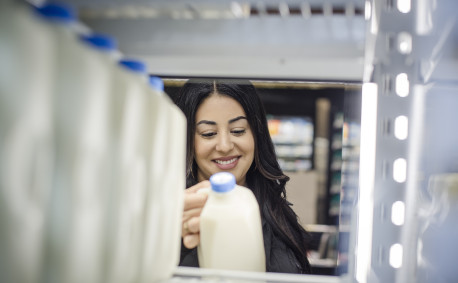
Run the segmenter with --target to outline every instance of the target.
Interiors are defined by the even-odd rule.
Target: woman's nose
[[[216,147],[216,150],[222,152],[228,152],[232,150],[234,146],[233,142],[229,134],[221,134],[218,139]]]

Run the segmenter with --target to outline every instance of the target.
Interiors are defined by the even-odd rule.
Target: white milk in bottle
[[[186,144],[187,122],[185,117],[181,110],[176,106],[164,91],[162,81],[157,77],[150,77],[150,81],[160,96],[162,103],[166,105],[168,120],[169,118],[168,143],[169,149],[167,153],[167,160],[165,172],[163,179],[166,193],[162,195],[163,203],[170,202],[169,199],[173,199],[173,205],[169,205],[165,206],[164,211],[169,217],[169,221],[162,219],[163,223],[162,228],[169,232],[163,235],[164,239],[162,249],[162,254],[169,254],[170,260],[166,268],[171,275],[172,267],[178,266],[181,246],[181,220],[182,220],[184,189],[186,186]]]
[[[148,139],[150,148],[148,158],[149,162],[148,175],[148,188],[146,192],[145,203],[145,216],[143,226],[143,246],[140,265],[140,278],[139,282],[153,282],[165,279],[169,276],[168,272],[162,266],[164,262],[168,262],[167,256],[164,258],[160,253],[163,245],[164,234],[168,232],[163,230],[162,223],[165,221],[169,221],[168,216],[164,211],[165,207],[169,205],[169,202],[163,203],[163,196],[171,193],[166,186],[164,176],[167,169],[169,146],[170,139],[168,133],[170,126],[170,120],[168,116],[168,105],[150,79],[150,88],[147,95],[148,102],[151,106],[151,111],[149,111],[149,122],[145,130],[149,135]]]
[[[56,35],[52,27],[54,25],[66,25],[74,20],[74,12],[64,5],[49,4],[33,9],[20,1],[1,1],[0,6],[0,179],[0,252],[0,272],[3,282],[38,282],[42,275],[43,255],[44,251],[43,246],[46,228],[46,208],[49,203],[49,194],[51,190],[54,159],[54,151],[52,117],[52,97],[55,74]]]
[[[148,142],[146,126],[150,109],[147,97],[148,84],[145,63],[136,60],[122,59],[119,63],[114,73],[112,115],[114,124],[112,136],[112,148],[111,155],[115,158],[114,167],[112,172],[113,182],[109,212],[110,216],[110,223],[107,241],[108,245],[106,256],[105,282],[121,282],[125,283],[138,281],[143,235],[144,202],[147,183],[147,174]]]
[[[173,193],[171,194],[176,201],[173,206],[169,207],[170,216],[173,221],[166,223],[167,230],[171,231],[170,235],[167,239],[169,242],[170,252],[174,266],[177,266],[179,263],[181,247],[181,238],[182,218],[184,202],[184,188],[186,188],[186,163],[187,121],[183,112],[171,101],[167,95],[164,95],[169,102],[169,115],[171,118],[171,127],[173,130],[169,133],[171,141],[171,148],[169,156],[170,160],[166,177],[167,185]],[[169,266],[170,273],[173,270]]]
[[[111,54],[116,48],[115,40],[103,35],[91,34],[78,37],[70,37],[60,42],[58,56],[59,62],[55,93],[56,146],[57,153],[56,166],[56,176],[53,191],[52,224],[49,245],[47,282],[102,282],[104,246],[104,224],[106,220],[105,200],[109,194],[109,169],[111,165],[109,151],[109,100],[111,88],[111,77],[114,61]]]
[[[251,190],[236,184],[234,175],[228,172],[222,172],[214,174],[210,177],[211,189],[206,203],[202,211],[200,218],[200,243],[198,247],[198,257],[200,267],[205,268],[232,270],[265,272],[266,268],[264,246],[260,213],[259,206],[255,197]]]
[[[177,113],[173,103],[163,91],[163,82],[158,77],[150,77],[150,84],[152,88],[149,97],[155,112],[150,119],[151,123],[149,131],[151,135],[151,150],[149,176],[149,183],[146,210],[141,278],[140,282],[154,282],[170,278],[174,268],[178,265],[181,243],[181,220],[183,209],[183,193],[185,186],[185,170],[186,120],[181,112]]]
[[[167,187],[171,189],[174,201],[175,199],[174,206],[169,206],[169,213],[172,221],[166,223],[166,227],[170,232],[170,237],[167,238],[170,249],[171,261],[176,267],[179,263],[181,247],[181,238],[182,218],[184,202],[184,188],[186,188],[186,144],[187,122],[185,117],[181,110],[165,95],[170,102],[169,112],[169,116],[171,116],[171,128],[174,129],[170,132],[171,148],[169,156],[170,162],[166,173]],[[169,266],[169,271],[172,272],[171,266]]]

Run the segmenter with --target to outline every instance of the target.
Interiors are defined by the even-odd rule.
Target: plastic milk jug
[[[58,61],[58,76],[56,81],[55,100],[56,154],[56,176],[53,189],[52,222],[50,239],[48,245],[48,275],[47,282],[101,282],[103,273],[104,239],[106,216],[105,200],[109,194],[109,177],[111,162],[109,153],[109,103],[112,79],[112,70],[115,63],[111,55],[116,47],[114,40],[107,36],[91,34],[78,37],[62,33],[59,44]]]
[[[119,62],[114,72],[114,77],[112,97],[113,101],[111,116],[114,123],[112,137],[112,147],[111,155],[115,159],[112,173],[113,179],[109,213],[108,244],[106,256],[107,261],[105,278],[105,282],[137,282],[139,273],[143,236],[143,228],[144,208],[148,171],[147,173],[148,143],[147,134],[150,129],[146,128],[148,115],[150,111],[147,98],[147,91],[148,85],[146,71],[146,65],[140,61],[123,59]]]
[[[168,213],[173,220],[164,224],[170,232],[170,236],[166,240],[170,248],[169,250],[174,267],[178,265],[180,257],[181,245],[181,234],[184,192],[183,188],[186,188],[186,144],[187,122],[185,117],[181,110],[171,101],[167,95],[163,95],[165,100],[169,101],[169,117],[171,117],[171,126],[172,130],[169,135],[171,140],[170,145],[171,147],[169,153],[170,158],[165,177],[167,183],[166,186],[172,191],[174,195],[173,197],[176,201],[173,206],[168,206]],[[168,270],[171,274],[173,270],[171,265],[169,265]],[[167,202],[166,198],[163,202]]]
[[[164,211],[168,206],[176,204],[171,188],[166,187],[166,183],[165,174],[168,169],[170,144],[170,138],[168,134],[171,129],[169,116],[168,105],[164,99],[160,96],[159,91],[149,80],[150,88],[147,94],[147,99],[152,109],[149,113],[148,124],[146,131],[150,135],[148,139],[149,141],[150,151],[148,157],[149,162],[148,175],[148,188],[146,194],[144,228],[143,233],[144,237],[140,271],[140,278],[139,282],[154,282],[159,280],[166,279],[169,275],[164,266],[169,260],[169,254],[163,255],[161,251],[167,248],[163,242],[169,235],[163,228],[165,221],[171,221],[168,214]],[[164,202],[167,197],[169,199]]]
[[[43,246],[46,228],[46,208],[49,204],[49,198],[52,184],[54,157],[52,107],[53,103],[52,96],[55,79],[55,71],[56,38],[52,25],[65,25],[75,19],[72,11],[63,6],[55,5],[46,5],[34,10],[20,1],[1,1],[0,6],[0,179],[0,252],[0,272],[3,282],[37,282],[42,275],[44,250]]]
[[[150,127],[148,131],[151,135],[151,143],[149,177],[149,184],[147,192],[146,214],[145,218],[142,266],[140,282],[156,282],[172,277],[173,269],[178,265],[181,243],[181,223],[183,207],[183,194],[185,186],[186,119],[180,111],[176,112],[173,103],[163,91],[163,84],[159,77],[150,77],[151,90],[148,96],[153,108]]]
[[[228,172],[222,172],[214,174],[210,177],[211,187],[207,201],[201,213],[200,226],[200,243],[198,247],[198,257],[200,267],[205,268],[232,270],[265,272],[266,268],[265,259],[265,255],[260,212],[258,204],[254,195],[248,188],[236,185],[235,179],[234,175]]]
[[[185,117],[181,110],[176,106],[164,91],[160,80],[156,77],[150,77],[150,81],[162,101],[167,107],[167,116],[169,121],[168,142],[167,160],[165,173],[163,177],[165,190],[170,192],[162,195],[163,203],[167,203],[170,198],[174,200],[173,205],[166,205],[163,212],[168,214],[171,220],[167,221],[166,219],[162,218],[163,223],[162,228],[168,231],[163,237],[162,254],[170,256],[170,261],[165,268],[170,275],[175,267],[179,263],[181,244],[181,232],[184,190],[186,186],[186,167],[185,163],[186,159],[186,144],[187,122]]]

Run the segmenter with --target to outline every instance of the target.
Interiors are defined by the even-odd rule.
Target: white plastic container
[[[112,56],[117,44],[111,37],[92,34],[79,37],[63,29],[59,33],[58,66],[58,75],[55,87],[55,107],[54,116],[56,131],[56,176],[54,184],[51,212],[51,227],[49,236],[47,265],[48,269],[47,282],[102,282],[103,274],[106,213],[106,200],[109,195],[110,183],[109,177],[111,162],[109,142],[110,133],[109,104],[113,70],[115,63]]]
[[[36,10],[18,1],[1,1],[0,6],[0,77],[0,226],[0,255],[0,272],[3,282],[38,282],[43,275],[43,246],[46,228],[46,208],[49,204],[49,195],[52,185],[54,158],[53,127],[52,114],[53,101],[52,97],[55,78],[56,35],[52,26],[55,24],[64,25],[74,20],[72,11],[61,5],[46,5]]]
[[[108,211],[110,216],[108,226],[105,275],[105,282],[137,282],[139,276],[143,237],[143,225],[148,172],[148,127],[148,113],[155,109],[151,109],[147,97],[148,85],[145,65],[141,62],[134,60],[121,60],[114,72],[114,76],[111,110],[111,118],[113,122],[112,134],[111,155],[114,159],[114,167],[112,172],[113,180]]]
[[[200,267],[217,269],[247,271],[266,272],[265,254],[260,213],[259,206],[253,193],[247,188],[236,185],[234,175],[228,172],[220,172],[211,176],[210,180],[212,187],[207,200],[200,217],[200,243],[198,247],[198,257]]]
[[[149,177],[149,183],[147,196],[144,237],[141,277],[140,282],[157,282],[171,277],[174,268],[178,265],[181,243],[181,224],[183,205],[183,194],[185,186],[186,119],[173,103],[163,91],[163,83],[159,78],[153,77],[149,79],[152,87],[149,97],[153,109],[150,121],[152,122],[148,131],[151,135],[151,143]]]
[[[169,101],[169,116],[171,116],[171,127],[172,131],[170,131],[171,147],[169,152],[170,162],[165,177],[167,181],[167,187],[170,188],[171,193],[176,201],[173,206],[168,206],[169,211],[168,212],[173,221],[167,222],[165,224],[165,228],[170,232],[170,236],[167,238],[168,242],[169,252],[171,256],[170,262],[167,269],[171,274],[173,270],[179,263],[181,247],[181,238],[182,218],[184,203],[184,188],[186,188],[186,165],[187,121],[181,110],[171,101],[167,95],[163,95],[165,100]],[[165,249],[163,253],[164,255],[167,251]]]

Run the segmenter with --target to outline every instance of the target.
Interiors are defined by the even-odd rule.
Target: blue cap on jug
[[[44,17],[49,20],[61,22],[65,23],[72,22],[76,20],[76,13],[74,9],[70,6],[66,4],[60,3],[47,3],[43,5],[35,8],[36,13]]]
[[[235,177],[232,173],[226,172],[220,172],[214,174],[210,177],[210,181],[211,185],[213,191],[218,192],[228,192],[235,188],[236,183],[235,178]]]
[[[147,69],[146,64],[141,61],[132,59],[124,59],[119,61],[119,64],[124,67],[128,69],[137,73],[143,73],[143,74],[147,72]]]
[[[163,91],[164,89],[164,84],[161,78],[160,78],[156,76],[150,76],[149,83],[150,81],[150,86],[154,89],[155,89],[159,91]]]
[[[86,43],[97,49],[105,51],[109,51],[113,50],[117,48],[117,43],[115,39],[113,37],[105,35],[99,34],[91,34],[87,35],[85,34],[80,36],[80,39]]]

